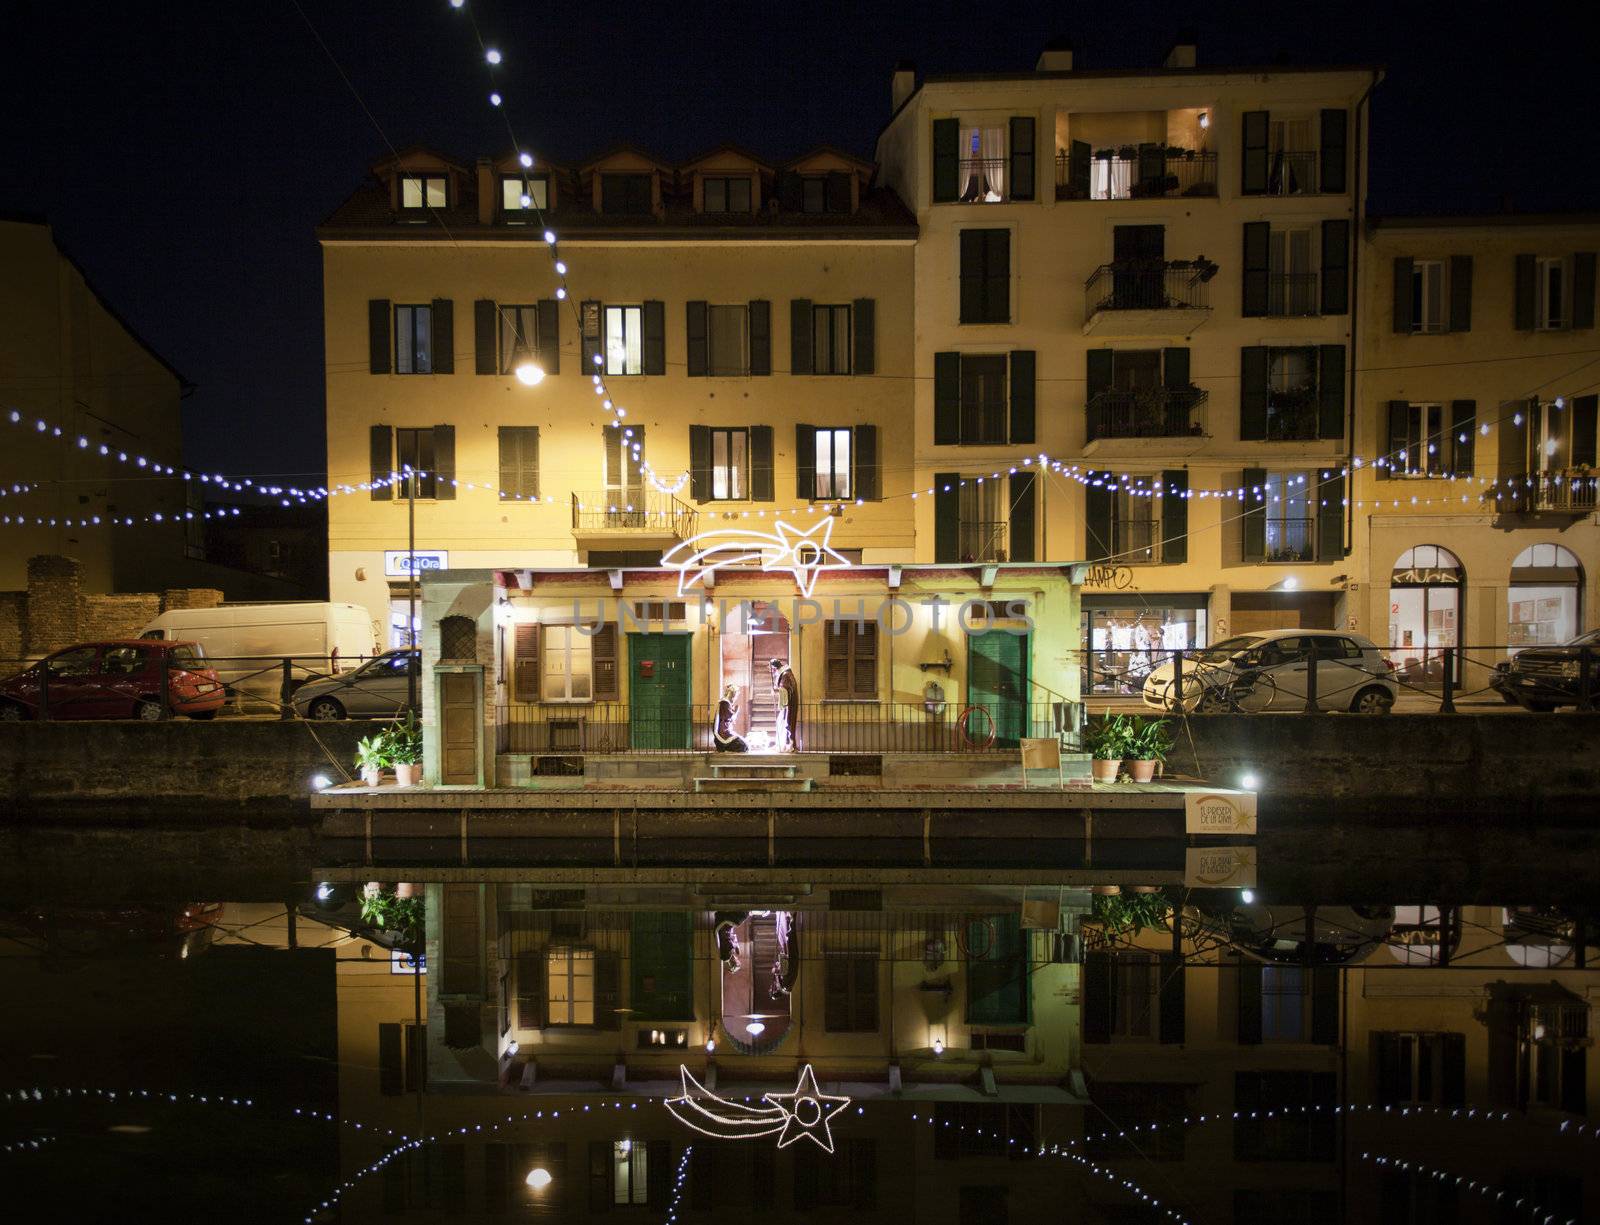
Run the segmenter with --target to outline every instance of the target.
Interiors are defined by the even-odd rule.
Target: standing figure
[[[776,710],[776,743],[779,751],[792,752],[797,751],[797,724],[799,713],[799,699],[798,682],[786,661],[773,657],[769,662],[772,673]]]
[[[748,752],[748,743],[733,730],[739,708],[736,686],[729,684],[724,687],[722,696],[718,703],[713,728],[714,747],[718,752]]]

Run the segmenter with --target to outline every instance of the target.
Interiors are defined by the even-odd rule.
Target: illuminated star
[[[834,520],[825,516],[809,529],[801,530],[781,519],[774,524],[781,549],[763,558],[763,570],[791,570],[803,597],[810,597],[819,571],[849,568],[849,561],[832,548],[830,543]]]
[[[822,1094],[818,1089],[812,1067],[808,1064],[802,1069],[795,1091],[789,1094],[765,1093],[763,1098],[784,1113],[784,1127],[776,1145],[781,1149],[805,1136],[831,1155],[834,1150],[829,1122],[831,1117],[848,1106],[852,1100],[846,1096]]]

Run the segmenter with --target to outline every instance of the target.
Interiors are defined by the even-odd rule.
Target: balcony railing
[[[1087,439],[1179,437],[1199,433],[1199,424],[1192,420],[1192,410],[1206,400],[1207,392],[1191,386],[1178,388],[1159,387],[1134,390],[1108,390],[1095,395],[1087,405]]]
[[[1588,514],[1600,507],[1597,491],[1600,477],[1588,469],[1564,469],[1520,474],[1503,483],[1509,485],[1513,510],[1519,513]]]
[[[958,201],[968,203],[984,203],[1001,202],[1009,198],[1008,191],[1009,163],[1006,157],[985,158],[977,157],[967,157],[959,160],[958,179],[961,189]]]
[[[1111,555],[1117,563],[1126,565],[1145,564],[1158,564],[1162,559],[1162,525],[1159,519],[1144,520],[1113,520],[1111,527]]]
[[[1217,158],[1214,152],[1168,151],[1161,153],[1118,152],[1107,156],[1093,156],[1074,165],[1069,153],[1062,151],[1056,157],[1056,194],[1058,199],[1111,200],[1152,198],[1167,196],[1215,196],[1217,192]]]
[[[1088,279],[1085,286],[1086,300],[1085,317],[1090,318],[1102,311],[1141,310],[1209,310],[1208,282],[1216,274],[1216,265],[1206,259],[1161,261],[1122,261],[1101,265]]]
[[[1270,152],[1268,162],[1268,194],[1279,195],[1314,194],[1318,192],[1318,155],[1311,151],[1279,151]]]
[[[697,510],[672,495],[653,490],[633,489],[612,489],[595,492],[574,492],[571,497],[573,532],[620,532],[685,539],[696,532]]]
[[[961,520],[958,525],[958,560],[965,563],[986,562],[1002,562],[1007,560],[1008,524],[1004,521],[983,521]]]
[[[1287,390],[1269,390],[1266,423],[1266,441],[1313,441],[1319,438],[1320,414],[1318,390],[1314,385]]]
[[[1316,316],[1321,312],[1318,291],[1318,276],[1314,273],[1302,273],[1284,274],[1270,274],[1268,281],[1268,315],[1280,317]]]
[[[1270,562],[1309,562],[1315,560],[1317,520],[1313,518],[1295,518],[1269,517],[1265,524],[1265,543],[1264,560]]]

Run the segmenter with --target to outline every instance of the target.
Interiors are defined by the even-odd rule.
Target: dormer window
[[[833,172],[825,175],[801,175],[801,211],[805,213],[850,213],[850,176],[843,172]]]
[[[399,183],[399,196],[400,208],[405,211],[421,211],[427,209],[444,209],[447,205],[447,178],[442,175],[424,175],[402,174]]]
[[[608,215],[649,215],[653,212],[652,187],[652,175],[648,173],[602,173],[601,178],[601,213]]]
[[[534,220],[534,210],[547,210],[549,206],[548,199],[548,177],[543,175],[508,175],[501,178],[502,212],[507,224],[532,224]],[[528,205],[522,203],[525,195],[528,199]]]
[[[703,192],[702,211],[706,213],[749,213],[751,209],[751,181],[749,177],[708,176],[702,180]]]

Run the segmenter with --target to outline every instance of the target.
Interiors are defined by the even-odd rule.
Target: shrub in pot
[[[390,762],[387,741],[387,733],[381,732],[358,740],[355,762],[363,783],[371,788],[380,785],[383,770]]]
[[[1114,782],[1118,776],[1128,743],[1129,735],[1129,720],[1127,716],[1107,714],[1096,720],[1091,720],[1085,730],[1084,742],[1092,757],[1092,773],[1095,782]]]
[[[417,784],[421,779],[422,735],[413,711],[404,720],[394,723],[386,734],[389,759],[395,768],[397,783],[402,786],[412,786]]]
[[[1165,719],[1135,719],[1129,733],[1129,743],[1126,752],[1129,775],[1133,782],[1152,782],[1158,765],[1164,761],[1172,746],[1172,739]]]

